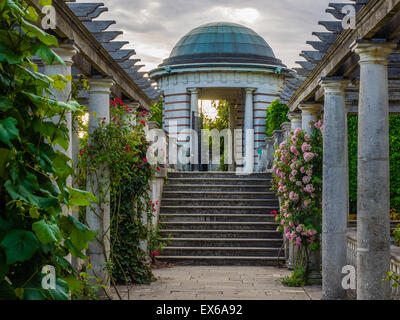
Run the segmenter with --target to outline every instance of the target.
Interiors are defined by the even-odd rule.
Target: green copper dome
[[[251,29],[238,24],[225,22],[219,22],[215,23],[211,23],[200,26],[194,29],[184,36],[174,47],[168,59],[165,60],[161,66],[166,66],[197,63],[251,63],[283,66],[280,60],[276,59],[272,49],[264,39]]]

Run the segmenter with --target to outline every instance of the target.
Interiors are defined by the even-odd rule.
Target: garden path
[[[128,288],[125,286],[118,287],[123,299],[136,300],[186,300],[190,299],[203,300],[317,300],[321,299],[321,286],[309,286],[302,288],[291,288],[285,287],[277,280],[285,276],[289,276],[292,273],[286,269],[281,269],[274,267],[252,267],[230,266],[175,266],[159,269],[153,271],[158,280],[148,285],[134,285],[129,287],[129,298],[128,295]]]

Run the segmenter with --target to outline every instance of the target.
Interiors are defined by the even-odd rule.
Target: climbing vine
[[[277,149],[275,155],[276,159],[273,169],[273,185],[272,190],[276,191],[278,196],[282,198],[280,212],[272,212],[275,216],[276,220],[280,223],[278,229],[284,233],[286,239],[298,247],[298,254],[296,258],[296,265],[307,267],[309,249],[314,250],[318,249],[320,244],[322,213],[322,139],[323,124],[320,120],[314,124],[314,129],[311,135],[305,132],[299,128],[290,134],[288,138],[281,143]]]
[[[127,106],[119,99],[113,99],[110,104],[110,122],[100,118],[98,127],[91,135],[89,142],[86,136],[81,140],[80,161],[80,181],[84,184],[88,183],[85,177],[89,176],[95,185],[101,185],[102,179],[95,173],[101,168],[107,168],[110,173],[110,184],[104,185],[100,189],[99,202],[104,203],[109,203],[111,207],[110,240],[111,247],[110,260],[106,263],[115,282],[136,283],[150,282],[154,280],[148,260],[148,252],[140,248],[141,241],[150,241],[153,251],[160,249],[163,243],[154,239],[156,235],[150,224],[157,204],[152,203],[149,194],[150,181],[154,175],[154,170],[146,158],[146,153],[149,146],[144,130],[147,124],[145,120],[135,123],[136,116],[132,107]],[[146,111],[142,111],[142,118],[146,115]],[[109,192],[110,200],[106,197]],[[161,169],[156,165],[157,170]]]
[[[71,160],[64,154],[69,145],[68,129],[65,124],[66,114],[70,112],[76,115],[82,112],[82,107],[75,101],[62,102],[55,100],[52,90],[62,90],[71,77],[54,76],[50,77],[38,72],[38,67],[33,61],[33,56],[39,57],[47,64],[65,64],[48,46],[58,46],[57,39],[33,25],[39,17],[35,9],[22,0],[0,0],[0,190],[0,299],[33,299],[37,300],[52,299],[67,299],[72,290],[83,285],[81,276],[74,268],[66,257],[70,255],[76,258],[87,259],[83,253],[89,242],[94,239],[95,233],[68,213],[73,205],[83,206],[98,200],[87,192],[72,188],[68,183],[71,172]],[[48,288],[42,283],[46,274],[45,269],[55,271],[55,285]]]

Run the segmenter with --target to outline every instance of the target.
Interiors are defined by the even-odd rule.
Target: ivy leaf
[[[24,230],[19,230],[15,229],[8,232],[0,243],[0,247],[4,249],[6,256],[7,264],[10,265],[14,264],[16,262],[20,262],[25,261],[31,258],[38,248],[38,241],[36,237],[32,232]]]
[[[65,246],[67,247],[69,251],[74,257],[79,258],[83,260],[87,259],[87,257],[79,250],[72,244],[71,240],[67,239],[65,242]]]
[[[0,110],[2,111],[6,111],[10,109],[10,107],[11,109],[13,105],[12,103],[6,96],[2,96],[1,98],[0,96]]]
[[[8,273],[9,267],[6,263],[5,259],[4,254],[0,252],[0,284],[3,281],[7,273]]]
[[[52,50],[47,46],[41,43],[38,42],[33,45],[31,50],[33,55],[36,55],[43,59],[46,62],[51,65],[52,65],[54,61],[58,62],[60,64],[65,65],[64,61]]]
[[[98,200],[92,193],[85,191],[73,188],[68,188],[70,195],[69,201],[70,205],[83,206],[87,206],[91,205],[91,201],[92,202],[98,203]]]
[[[58,46],[58,41],[56,37],[45,32],[41,29],[22,18],[21,21],[21,25],[22,29],[26,35],[32,38],[37,37],[44,45],[49,46]],[[63,61],[59,58],[61,62],[61,64],[65,65]],[[53,52],[54,55],[58,56]]]
[[[1,141],[7,144],[10,144],[10,140],[17,138],[19,136],[19,132],[17,128],[16,127],[17,121],[15,118],[9,117],[8,118],[1,120],[0,121],[0,141]]]
[[[6,7],[10,8],[11,9],[17,13],[18,15],[23,16],[24,14],[24,13],[20,6],[15,3],[14,1],[10,0],[6,0]]]
[[[24,299],[29,300],[68,300],[68,284],[63,280],[59,278],[56,278],[56,289],[42,289],[42,280],[45,275],[40,272],[30,281],[28,283],[24,289]]]
[[[6,166],[8,162],[11,155],[11,151],[9,149],[1,148],[0,149],[0,177],[3,178],[5,177]]]
[[[52,242],[56,242],[60,241],[62,237],[59,229],[57,225],[53,223],[46,221],[43,219],[41,220],[36,222],[32,224],[32,229],[35,233],[39,240],[45,245]]]
[[[0,284],[0,300],[16,300],[16,298],[17,298],[15,294],[14,289],[8,282],[4,281],[3,280]]]
[[[69,275],[63,278],[62,278],[68,285],[70,291],[80,291],[82,287],[82,283],[73,275]]]
[[[31,6],[29,6],[27,10],[26,18],[34,22],[37,22],[39,17],[38,13],[36,12],[35,8],[34,8]]]

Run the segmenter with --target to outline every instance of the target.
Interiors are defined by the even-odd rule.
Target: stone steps
[[[269,214],[273,210],[277,210],[277,206],[165,206],[162,204],[164,200],[162,200],[160,208],[160,213],[181,213],[204,214],[243,214],[247,213],[252,214]]]
[[[216,199],[272,199],[277,201],[273,192],[231,192],[227,191],[223,192],[215,191],[210,191],[209,189],[208,194],[209,198]],[[186,199],[204,199],[204,191],[179,191],[173,190],[175,191],[163,191],[163,200],[168,200],[173,198]]]
[[[254,178],[243,177],[238,179],[234,178],[215,178],[211,179],[203,178],[195,178],[189,177],[191,178],[167,178],[167,185],[172,186],[176,184],[208,185],[213,184],[228,185],[249,185],[247,184],[256,185],[260,185],[265,187],[271,183],[271,179]]]
[[[168,175],[169,178],[200,178],[204,179],[229,178],[239,179],[246,178],[256,178],[271,179],[272,175],[271,173],[262,173],[242,174],[238,174],[235,172],[214,172],[201,171],[197,172],[169,172]]]
[[[278,225],[273,222],[255,222],[250,222],[165,222],[162,224],[165,230],[273,230],[275,231]]]
[[[211,265],[216,266],[256,266],[272,266],[277,264],[278,258],[276,257],[263,257],[255,256],[251,257],[237,256],[158,256],[157,260],[170,263],[182,265],[190,265],[207,266]],[[286,260],[282,257],[278,259],[283,263]]]
[[[252,207],[254,206],[257,207],[275,207],[278,205],[278,201],[275,199],[219,199],[207,198],[203,199],[197,198],[166,198],[161,200],[162,206],[185,206],[183,207],[192,206],[200,207],[207,206],[235,207],[237,206]]]
[[[187,246],[179,247],[174,247],[170,246],[165,248],[161,250],[161,256],[221,256],[240,256],[249,257],[253,256],[266,257],[276,257],[280,248],[254,247],[191,247]]]
[[[183,238],[187,237],[190,238],[194,237],[207,238],[250,238],[254,237],[261,238],[278,238],[281,234],[280,232],[273,230],[219,230],[198,230],[176,229],[171,229],[165,230],[160,230],[161,236],[166,234],[172,237],[179,237]]]
[[[241,192],[265,192],[269,191],[270,187],[262,185],[226,185],[220,184],[210,185],[188,184],[181,184],[177,183],[172,185],[164,185],[164,191],[170,191],[174,192],[179,193],[183,191],[200,192],[234,192],[232,191]]]
[[[167,222],[275,222],[273,215],[263,214],[194,214],[160,214],[160,220],[162,223]]]
[[[170,237],[172,238],[163,238],[163,241],[169,241],[169,246],[178,247],[182,246],[197,247],[259,247],[263,248],[268,247],[275,247],[280,248],[282,245],[282,237],[276,238],[263,238],[259,239],[255,238],[236,238],[232,239],[226,238],[181,238],[183,237],[176,238]]]
[[[246,175],[237,175],[232,172],[174,172],[170,173],[163,191],[159,216],[162,229],[160,233],[164,240],[168,242],[168,247],[162,249],[157,259],[161,261],[177,264],[192,265],[251,265],[258,266],[275,264],[283,242],[281,233],[276,231],[278,225],[270,212],[278,209],[278,201],[270,190],[271,175],[266,173]]]

